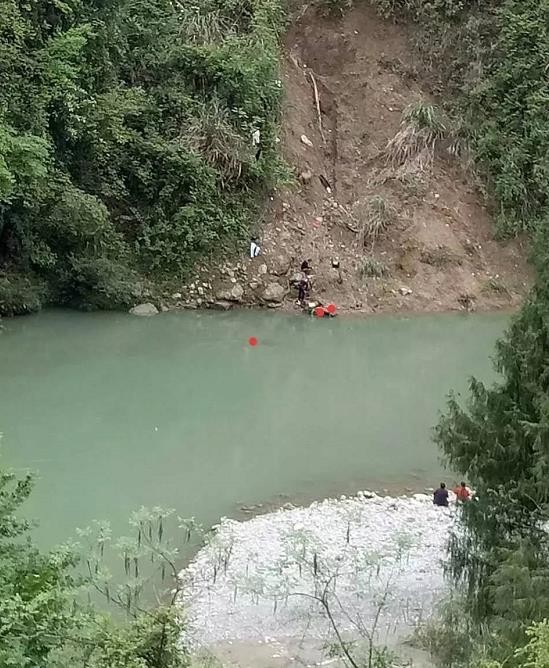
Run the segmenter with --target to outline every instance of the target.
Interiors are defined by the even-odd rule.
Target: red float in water
[[[336,309],[337,311],[335,304],[332,304],[332,303],[328,305],[326,310],[332,316],[336,314]]]
[[[323,318],[325,314],[324,308],[321,306],[317,306],[314,310],[313,312],[315,316],[319,318]]]
[[[258,340],[255,336],[251,336],[248,340],[250,346],[254,347],[257,346],[258,342]]]

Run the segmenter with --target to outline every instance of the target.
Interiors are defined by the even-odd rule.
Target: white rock
[[[304,134],[302,134],[300,138],[302,143],[307,146],[312,147],[313,147],[313,144],[309,138]]]
[[[242,301],[244,293],[244,288],[239,284],[237,283],[227,287],[223,287],[218,290],[216,296],[219,301],[238,302]]]
[[[181,574],[184,594],[180,603],[185,606],[186,630],[190,641],[206,646],[225,641],[278,640],[296,636],[305,631],[310,639],[325,638],[326,620],[322,615],[311,614],[310,599],[300,594],[312,595],[320,581],[314,578],[311,566],[314,554],[322,572],[328,577],[337,571],[337,595],[345,614],[336,611],[338,627],[347,634],[353,631],[347,615],[360,615],[368,629],[377,613],[376,602],[390,585],[390,595],[379,618],[378,629],[380,637],[395,633],[398,639],[409,636],[417,619],[426,617],[445,588],[442,563],[447,539],[455,520],[451,510],[434,507],[430,496],[417,495],[413,497],[399,498],[375,496],[367,501],[354,497],[342,501],[328,500],[303,508],[276,511],[241,523],[226,519],[221,521],[213,537]],[[223,569],[218,567],[225,554],[230,555]],[[278,602],[277,614],[273,615],[273,600]]]
[[[158,314],[159,311],[155,305],[151,303],[145,303],[134,306],[130,309],[129,313],[133,315],[140,316],[150,316]]]
[[[265,288],[262,295],[262,299],[267,302],[277,303],[281,303],[284,298],[286,293],[286,289],[280,284],[275,282],[270,282]]]

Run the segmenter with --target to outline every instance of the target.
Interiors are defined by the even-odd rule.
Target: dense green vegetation
[[[483,654],[509,665],[523,665],[523,654],[514,655],[515,649],[526,644],[525,632],[529,625],[549,618],[549,543],[545,525],[549,517],[549,286],[546,275],[541,272],[539,284],[497,348],[496,365],[502,376],[502,382],[489,389],[473,378],[466,407],[460,405],[457,397],[451,397],[447,412],[436,427],[436,439],[453,467],[471,479],[478,490],[479,500],[463,509],[464,528],[451,541],[450,572],[456,583],[467,590],[466,608],[474,625],[467,630],[474,629]]]
[[[195,528],[192,522],[179,522],[179,530],[170,530],[170,510],[141,511],[132,517],[133,536],[113,542],[107,525],[98,524],[92,529],[81,532],[82,545],[60,548],[51,553],[40,552],[32,543],[28,524],[18,518],[17,513],[33,487],[31,477],[18,479],[10,472],[0,470],[0,666],[23,668],[187,668],[191,662],[180,641],[180,623],[175,605],[179,585],[175,576],[179,549],[174,540],[179,532],[183,545]],[[152,582],[159,584],[165,579],[167,590],[159,607],[147,607],[146,586]],[[112,578],[105,565],[108,550],[118,553],[124,565],[123,576],[118,583]],[[100,611],[90,603],[89,592],[99,593],[123,611],[115,615]]]
[[[192,3],[173,0],[0,0],[0,314],[33,311],[46,301],[109,308],[137,300],[145,289],[144,276],[183,272],[193,260],[223,240],[237,237],[247,228],[257,199],[277,174],[276,129],[280,92],[277,64],[282,13],[277,0],[200,0]],[[260,156],[251,137],[260,130]]]

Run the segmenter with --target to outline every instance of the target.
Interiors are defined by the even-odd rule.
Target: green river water
[[[149,319],[120,314],[53,311],[5,322],[0,338],[0,424],[3,465],[35,471],[39,477],[26,513],[40,519],[39,540],[49,544],[62,541],[95,518],[110,519],[116,529],[124,528],[129,513],[143,504],[175,507],[181,516],[194,516],[209,524],[225,514],[238,516],[240,505],[316,498],[363,489],[419,489],[437,484],[443,473],[429,433],[450,386],[463,391],[471,373],[489,381],[494,375],[488,358],[509,317],[504,315],[449,315],[320,320],[260,312],[163,314]],[[260,340],[256,349],[246,343],[252,334]]]

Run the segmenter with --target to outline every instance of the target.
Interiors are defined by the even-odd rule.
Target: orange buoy
[[[315,316],[319,318],[323,318],[325,314],[324,308],[321,306],[317,306],[314,310],[313,312]]]
[[[337,309],[335,305],[335,304],[332,303],[328,305],[326,310],[332,316],[336,314]]]
[[[255,336],[251,336],[248,340],[249,345],[253,347],[257,346],[258,342],[258,340]]]

